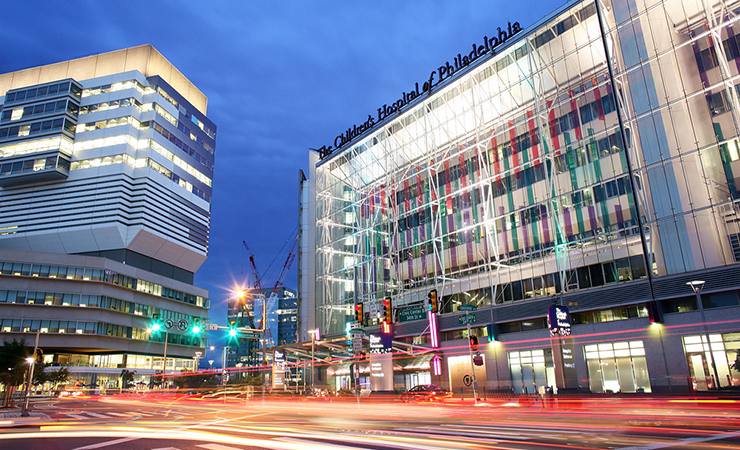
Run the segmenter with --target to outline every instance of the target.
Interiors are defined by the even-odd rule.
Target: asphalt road
[[[740,403],[731,400],[647,399],[596,399],[550,405],[539,403],[528,405],[491,401],[477,406],[470,403],[450,402],[443,404],[408,404],[397,402],[357,403],[353,400],[327,401],[319,399],[251,400],[205,400],[198,397],[140,396],[94,397],[40,402],[33,405],[33,410],[49,415],[50,421],[26,426],[0,429],[0,450],[73,450],[112,449],[161,450],[308,449],[347,450],[376,449],[622,449],[629,450],[740,449]]]

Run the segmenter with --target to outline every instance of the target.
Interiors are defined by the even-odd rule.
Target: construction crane
[[[298,241],[298,235],[296,235],[287,257],[278,276],[274,286],[264,301],[262,318],[257,328],[264,332],[264,347],[274,346],[275,342],[270,329],[267,325],[268,316],[277,309],[277,303],[279,288],[283,285],[283,280],[289,271],[292,264],[295,258]],[[243,244],[249,254],[249,259],[253,274],[253,287],[258,291],[258,295],[264,294],[258,270],[257,270],[253,254],[244,240]]]

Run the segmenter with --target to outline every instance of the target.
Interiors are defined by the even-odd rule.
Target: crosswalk
[[[148,413],[140,411],[118,412],[112,412],[106,411],[105,414],[87,411],[72,411],[70,412],[61,412],[57,413],[62,417],[57,417],[61,419],[67,418],[84,420],[95,419],[130,419],[140,417],[149,417],[156,416],[159,414]]]

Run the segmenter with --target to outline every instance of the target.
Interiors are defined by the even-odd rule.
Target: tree
[[[120,376],[121,376],[122,389],[128,389],[129,387],[133,382],[136,371],[130,371],[126,369],[123,369]]]
[[[15,388],[23,383],[26,372],[29,366],[25,359],[29,356],[30,352],[26,347],[23,340],[14,339],[11,342],[5,341],[0,349],[0,381],[4,386],[5,391],[3,399],[3,406],[6,407],[10,404],[11,395]]]
[[[174,378],[173,383],[179,388],[197,389],[214,387],[218,385],[215,374],[196,374],[192,372],[185,372],[184,370],[181,376]]]

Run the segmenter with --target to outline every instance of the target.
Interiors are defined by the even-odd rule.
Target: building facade
[[[162,370],[165,359],[169,370],[192,369],[196,350],[202,352],[206,342],[205,333],[192,333],[195,326],[207,329],[208,291],[193,285],[193,275],[207,258],[216,128],[206,116],[207,98],[150,44],[0,75],[0,258],[2,262],[0,300],[3,339],[22,338],[32,346],[37,332],[46,361],[58,365],[70,364],[75,379],[102,387],[115,385],[122,369],[136,370],[140,379]],[[150,330],[154,320],[161,324],[161,332]]]
[[[737,173],[740,168],[738,85],[740,81],[740,26],[732,13],[740,9],[740,2],[720,3],[677,0],[616,0],[571,2],[525,30],[516,22],[503,23],[400,95],[320,149],[315,171],[315,280],[316,324],[324,335],[341,335],[354,319],[355,304],[363,304],[365,328],[381,322],[383,298],[393,302],[394,340],[434,347],[428,320],[402,311],[427,306],[431,290],[439,293],[438,348],[444,354],[442,370],[431,378],[456,390],[470,386],[469,335],[479,335],[484,365],[474,371],[478,382],[490,390],[540,391],[544,388],[578,388],[592,392],[684,392],[738,384],[739,373],[730,368],[740,347],[740,239]],[[570,308],[571,336],[551,338],[545,315],[553,304]],[[562,342],[573,346],[570,381],[563,381]],[[700,280],[698,294],[686,283]],[[428,364],[418,372],[434,372]]]

